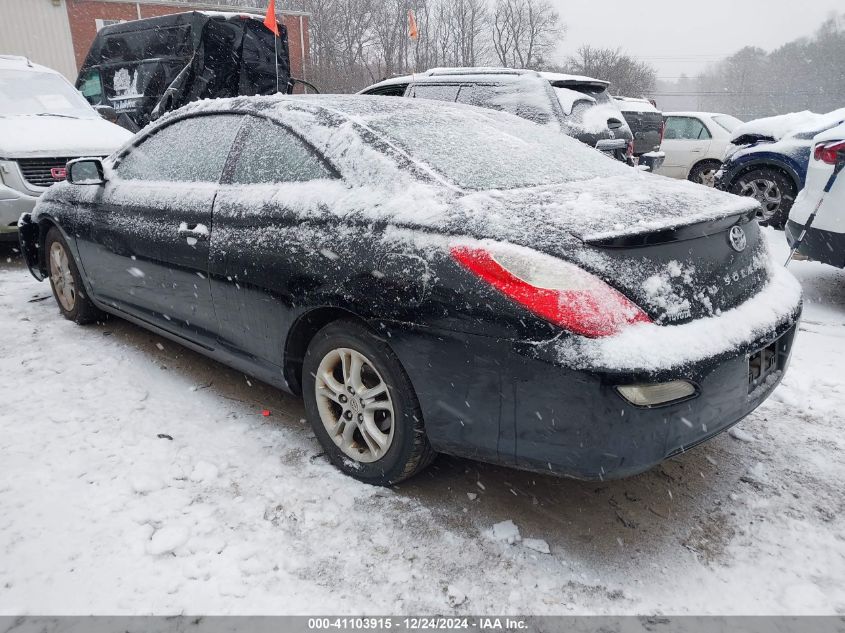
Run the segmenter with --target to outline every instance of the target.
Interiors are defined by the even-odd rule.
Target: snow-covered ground
[[[325,461],[296,400],[120,320],[83,329],[60,318],[47,284],[37,284],[7,249],[0,266],[0,614],[291,613],[463,613],[566,614],[579,613],[845,613],[845,272],[801,261],[791,267],[805,286],[807,306],[793,361],[784,383],[767,403],[732,431],[639,477],[611,483],[579,483],[444,457],[418,479],[389,490],[369,487],[339,475]],[[782,233],[766,231],[778,255],[787,253]]]

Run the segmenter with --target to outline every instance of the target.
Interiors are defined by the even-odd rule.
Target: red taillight
[[[458,246],[451,249],[452,256],[461,265],[508,297],[542,318],[573,333],[592,338],[615,335],[630,324],[651,322],[650,318],[626,297],[595,276],[572,264],[522,248],[515,257],[509,253],[494,253],[486,248],[470,246]],[[514,266],[524,268],[519,277],[496,259],[508,261],[509,256]],[[528,263],[524,252],[532,253]],[[539,286],[536,282],[545,282],[547,287]]]
[[[633,139],[628,142],[626,153],[626,154],[629,158],[634,156],[635,147],[635,143]]]
[[[845,141],[838,141],[831,143],[823,143],[816,145],[814,152],[814,160],[821,161],[832,165],[836,165],[840,155],[845,152]]]

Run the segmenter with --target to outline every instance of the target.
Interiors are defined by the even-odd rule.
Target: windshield
[[[724,129],[729,132],[733,132],[738,126],[742,124],[741,120],[729,115],[718,115],[711,117],[718,125]]]
[[[97,115],[81,95],[61,76],[53,73],[10,70],[0,70],[0,116],[21,115],[51,114],[75,117],[92,117]]]
[[[372,128],[393,140],[414,158],[428,165],[463,188],[472,190],[509,189],[553,184],[628,173],[629,169],[622,164],[557,131],[505,114],[485,110],[483,116],[478,109],[458,106],[442,107],[391,108],[389,104],[378,103],[381,113],[368,118],[367,122]]]

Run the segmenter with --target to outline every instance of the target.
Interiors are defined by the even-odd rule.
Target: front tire
[[[395,355],[385,342],[377,338],[364,326],[352,320],[341,320],[328,325],[318,332],[310,344],[304,360],[302,382],[306,413],[313,430],[332,463],[343,472],[361,481],[375,485],[392,485],[417,474],[433,461],[435,454],[426,436],[420,407],[408,377]]]
[[[60,231],[55,227],[51,227],[47,234],[45,241],[45,247],[50,283],[54,297],[63,316],[67,319],[82,325],[102,321],[106,315],[92,303],[85,292],[81,276],[69,248]]]
[[[738,177],[730,187],[730,192],[742,196],[752,197],[758,200],[762,206],[760,224],[782,229],[785,225],[797,194],[796,186],[789,177],[777,170],[764,167],[747,172]]]

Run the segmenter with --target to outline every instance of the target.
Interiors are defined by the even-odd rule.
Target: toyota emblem
[[[729,242],[731,247],[737,252],[741,252],[745,250],[747,246],[747,239],[744,230],[739,226],[735,226],[731,228],[729,235]]]

